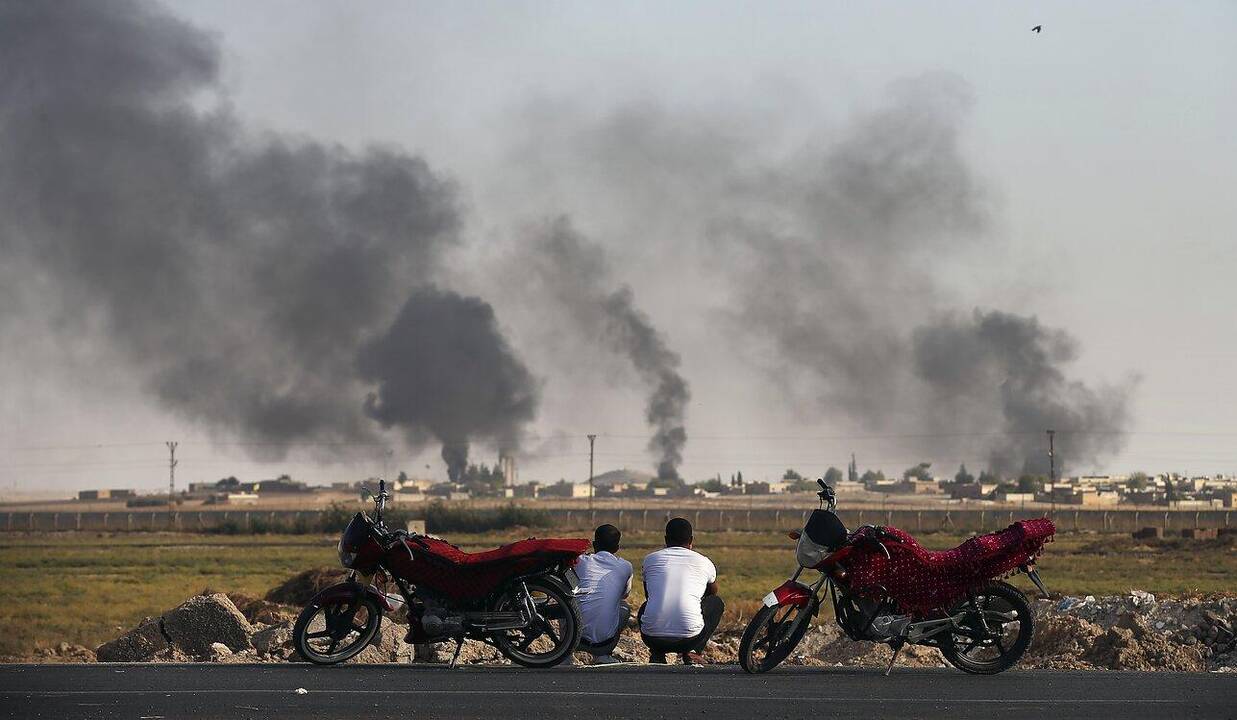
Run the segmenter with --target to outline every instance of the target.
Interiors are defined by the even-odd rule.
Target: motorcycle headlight
[[[819,564],[830,552],[827,548],[816,543],[811,540],[805,531],[800,536],[797,542],[796,549],[796,559],[800,566],[804,568],[812,568]]]
[[[346,547],[341,540],[337,547],[338,555],[342,566],[350,570],[358,554],[350,547]]]

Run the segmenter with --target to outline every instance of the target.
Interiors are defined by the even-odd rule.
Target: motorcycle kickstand
[[[901,650],[905,643],[902,641],[898,641],[891,646],[893,651],[890,660],[884,673],[885,678],[889,676],[897,658]]]
[[[456,647],[449,665],[449,669],[453,669],[457,666],[457,662],[461,652],[464,641],[464,637],[456,637]]]

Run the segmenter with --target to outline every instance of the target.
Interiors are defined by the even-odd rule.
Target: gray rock
[[[259,655],[283,658],[289,657],[293,654],[292,637],[293,623],[285,622],[280,624],[271,626],[259,631],[252,636],[251,641]]]
[[[250,637],[254,629],[228,597],[220,592],[209,596],[195,596],[163,616],[163,630],[171,644],[190,656],[201,659],[209,659],[213,655],[211,645],[221,643],[233,652],[251,648]]]
[[[156,655],[169,649],[169,643],[161,628],[161,618],[146,617],[139,625],[120,637],[99,646],[96,651],[97,660],[101,662],[145,662],[154,659]]]
[[[411,653],[407,649],[403,639],[407,629],[394,623],[383,622],[378,633],[368,646],[360,653],[347,662],[352,663],[388,663],[397,661],[401,656],[406,657]]]

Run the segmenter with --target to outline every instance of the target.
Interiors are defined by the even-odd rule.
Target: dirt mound
[[[327,587],[343,580],[346,574],[345,570],[330,568],[318,568],[299,573],[269,591],[264,598],[269,602],[300,607],[308,603],[318,592]]]
[[[273,625],[288,621],[294,621],[298,612],[297,608],[258,598],[239,593],[225,593],[228,597],[251,624]],[[202,594],[210,594],[208,591]]]
[[[1089,670],[1098,668],[1082,658],[1104,632],[1098,625],[1074,616],[1045,614],[1038,618],[1032,643],[1020,665],[1026,667],[1067,670]]]
[[[1116,670],[1137,670],[1202,671],[1206,669],[1204,653],[1197,644],[1189,645],[1178,644],[1151,627],[1144,618],[1129,612],[1122,616],[1098,638],[1083,658],[1096,666]]]
[[[1065,597],[1058,602],[1037,602],[1036,613],[1041,635],[1047,635],[1046,639],[1037,638],[1029,655],[1042,667],[1092,667],[1117,670],[1218,670],[1233,667],[1237,648],[1237,599],[1223,596],[1188,597],[1177,599],[1158,599],[1153,594],[1133,589],[1127,595],[1107,596]]]

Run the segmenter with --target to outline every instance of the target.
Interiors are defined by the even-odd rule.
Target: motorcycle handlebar
[[[836,495],[834,489],[821,478],[817,478],[817,482],[821,489],[817,494],[821,501],[827,505],[831,511],[836,505]]]

